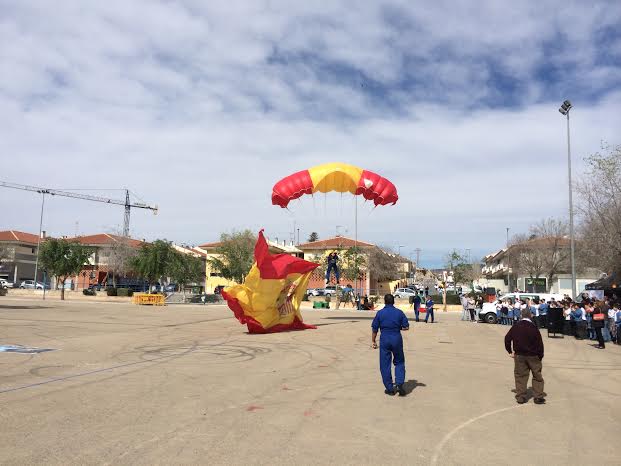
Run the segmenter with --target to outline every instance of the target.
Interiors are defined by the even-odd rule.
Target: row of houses
[[[508,292],[517,290],[534,293],[554,293],[572,295],[572,279],[569,258],[570,239],[563,237],[557,238],[533,238],[525,243],[512,245],[484,256],[481,273],[484,286],[494,287],[502,292]],[[603,277],[603,271],[596,269],[584,267],[579,267],[576,276],[577,293],[585,290],[585,286]],[[540,256],[531,260],[531,270],[518,270],[510,265],[516,263],[517,256],[539,250]],[[555,262],[549,257],[553,251],[562,251],[565,259]],[[554,247],[549,246],[550,241],[554,241]]]
[[[126,247],[137,250],[144,244],[144,240],[132,239],[106,233],[65,238],[92,248],[93,252],[81,272],[68,280],[66,286],[78,291],[93,285],[101,285],[108,284],[111,274],[115,268],[113,263],[115,250],[122,244]],[[41,240],[46,240],[44,231],[41,238],[34,234],[11,230],[0,232],[0,245],[5,252],[6,257],[0,259],[0,277],[17,284],[27,280],[34,280],[37,249]],[[311,261],[320,262],[330,251],[344,251],[355,246],[359,248],[361,254],[368,256],[373,249],[378,248],[374,244],[341,236],[295,245],[291,242],[267,240],[272,254],[288,254]],[[398,286],[404,286],[412,281],[416,265],[406,258],[388,252],[397,262],[398,277],[389,281],[378,281],[372,273],[362,272],[357,285],[367,293],[386,293]],[[209,242],[194,247],[172,244],[177,251],[197,257],[205,262],[205,278],[203,283],[196,284],[209,293],[221,286],[229,286],[235,283],[224,278],[221,274],[211,268],[209,259],[217,256],[221,242]],[[311,288],[324,286],[325,279],[321,271],[314,271],[308,284]],[[42,282],[44,278],[40,269],[35,280]]]

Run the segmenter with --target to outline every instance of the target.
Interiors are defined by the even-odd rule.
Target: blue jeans
[[[418,323],[419,319],[420,309],[420,304],[414,304],[415,319]]]
[[[427,309],[425,320],[426,324],[430,315],[431,317],[432,324],[434,321],[434,312],[433,308],[429,308],[431,309]]]

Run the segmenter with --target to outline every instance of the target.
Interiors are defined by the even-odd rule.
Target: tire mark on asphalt
[[[8,393],[27,389],[54,383],[73,379],[95,374],[107,372],[122,368],[157,362],[166,359],[170,359],[184,356],[194,351],[197,346],[195,342],[194,346],[180,353],[156,357],[150,360],[145,360],[137,361],[94,370],[75,374],[53,378],[45,381],[4,389],[0,389],[0,394]]]

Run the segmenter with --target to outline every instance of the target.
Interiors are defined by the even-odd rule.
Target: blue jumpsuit
[[[416,295],[413,300],[415,316],[416,322],[419,322],[419,316],[420,310],[421,300],[420,296]]]
[[[393,383],[391,367],[392,362],[395,366],[395,384],[402,385],[405,381],[405,359],[403,351],[403,340],[400,332],[402,328],[409,329],[409,323],[404,313],[392,305],[386,305],[384,308],[378,311],[372,323],[372,329],[374,333],[381,329],[379,349],[380,370],[385,388],[391,392],[393,389]]]

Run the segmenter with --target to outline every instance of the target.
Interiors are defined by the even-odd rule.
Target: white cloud
[[[296,220],[307,236],[312,229],[331,235],[336,224],[348,225],[353,235],[352,201],[338,196],[302,200],[288,213],[270,205],[271,186],[283,175],[321,163],[340,159],[378,172],[395,181],[402,198],[396,207],[362,211],[360,238],[423,248],[495,248],[503,243],[505,226],[517,231],[544,216],[566,214],[565,122],[556,109],[565,97],[575,101],[572,119],[575,161],[598,149],[600,140],[618,140],[620,94],[618,36],[621,12],[613,3],[531,2],[500,8],[496,2],[434,2],[412,8],[408,2],[375,3],[364,8],[350,2],[293,5],[289,2],[109,2],[93,5],[67,1],[50,6],[39,2],[1,3],[0,44],[0,71],[1,179],[60,188],[113,188],[127,186],[162,208],[160,217],[134,212],[131,226],[138,237],[163,237],[195,243],[214,239],[223,230],[248,226],[285,236]],[[111,228],[122,221],[122,209],[53,198],[46,213],[46,225],[51,234],[72,234],[77,220],[85,233]],[[0,199],[1,227],[35,231],[38,226],[38,198],[25,192],[2,190]],[[600,46],[610,42],[609,56]]]

